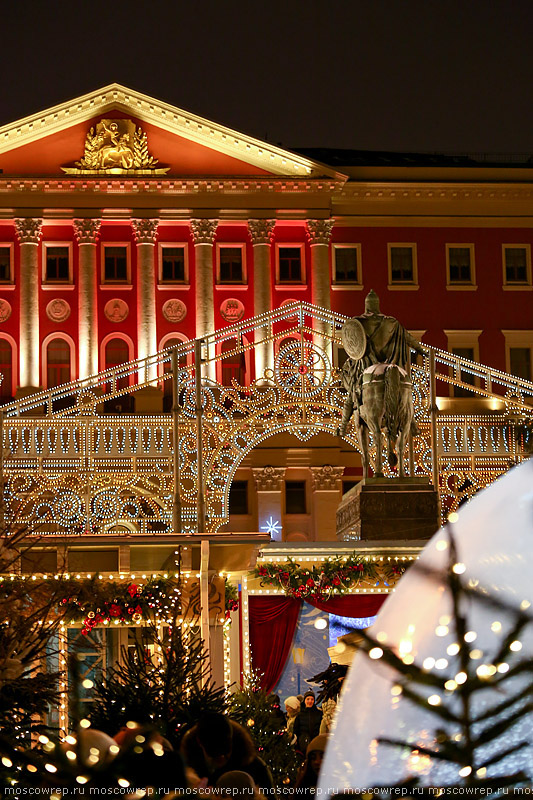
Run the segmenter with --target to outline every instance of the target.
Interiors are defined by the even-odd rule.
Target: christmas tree
[[[113,735],[130,721],[153,725],[177,748],[186,729],[195,723],[202,714],[211,712],[224,713],[226,709],[226,696],[224,688],[216,687],[211,680],[204,647],[196,625],[181,626],[175,613],[171,624],[159,625],[153,621],[142,628],[136,629],[136,638],[129,647],[123,647],[119,663],[110,669],[101,681],[95,683],[94,696],[90,718],[94,727]]]
[[[248,729],[257,747],[259,755],[271,769],[275,785],[279,787],[287,787],[293,784],[301,759],[291,745],[291,738],[286,729],[284,716],[279,704],[279,699],[274,695],[266,693],[260,689],[260,682],[257,675],[253,674],[244,683],[243,687],[231,696],[229,714],[235,720]]]

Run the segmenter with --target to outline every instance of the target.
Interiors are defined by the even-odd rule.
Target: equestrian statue
[[[398,474],[400,478],[405,476],[404,461],[404,451],[409,434],[415,435],[419,433],[414,417],[410,371],[410,349],[423,354],[425,348],[393,317],[381,314],[378,295],[371,289],[365,300],[365,314],[347,320],[341,331],[341,338],[348,357],[342,368],[342,383],[348,392],[338,433],[344,436],[350,419],[354,414],[362,456],[364,478],[368,477],[369,456],[368,451],[368,433],[370,432],[376,445],[375,477],[382,477],[382,446],[381,431],[385,432],[388,452],[388,462],[391,467],[398,465]]]

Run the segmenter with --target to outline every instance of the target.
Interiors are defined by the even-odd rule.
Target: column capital
[[[78,244],[91,244],[95,245],[100,230],[101,220],[92,218],[80,218],[73,221],[75,234]]]
[[[135,239],[137,244],[155,244],[155,240],[157,235],[159,220],[150,218],[138,218],[131,221]]]
[[[192,219],[190,223],[193,237],[194,244],[213,244],[218,224],[218,219]]]
[[[254,468],[252,470],[257,491],[268,491],[277,492],[281,491],[286,469],[285,467],[280,467],[264,466],[266,467]]]
[[[248,219],[248,229],[253,245],[265,244],[269,245],[272,241],[275,224],[275,220],[269,219]]]
[[[313,491],[337,491],[341,489],[341,482],[344,471],[344,466],[339,466],[335,467],[330,465],[324,465],[317,467],[310,467],[312,481],[311,481]]]
[[[334,225],[334,221],[330,219],[320,219],[316,220],[307,220],[307,235],[310,245],[328,245],[331,237],[332,230]]]
[[[34,244],[39,244],[42,227],[42,219],[38,218],[15,218],[15,224],[17,235],[21,244],[25,244],[29,243]]]

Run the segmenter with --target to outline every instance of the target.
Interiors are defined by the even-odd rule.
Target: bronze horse
[[[339,433],[344,434],[353,410],[362,457],[363,477],[368,477],[369,457],[368,434],[371,433],[376,447],[376,455],[374,473],[375,477],[383,477],[382,431],[386,434],[388,462],[391,467],[398,467],[398,477],[405,477],[405,468],[404,453],[409,434],[417,434],[412,397],[412,383],[403,369],[395,364],[376,364],[365,369],[362,375],[361,402],[357,405],[347,400]]]

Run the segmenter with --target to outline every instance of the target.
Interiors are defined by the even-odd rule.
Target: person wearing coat
[[[305,753],[308,745],[311,740],[318,736],[322,719],[322,714],[315,704],[315,696],[314,692],[310,690],[304,694],[304,703],[295,719],[293,731],[297,739],[297,748],[300,752]]]

